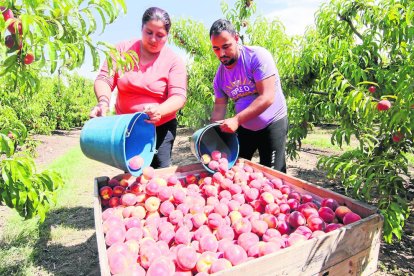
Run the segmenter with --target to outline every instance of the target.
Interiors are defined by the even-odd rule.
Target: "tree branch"
[[[362,40],[363,40],[363,37],[358,31],[355,27],[350,19],[346,17],[339,14],[338,14],[341,20],[347,22],[353,32]]]

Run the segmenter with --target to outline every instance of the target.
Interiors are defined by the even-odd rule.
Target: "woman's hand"
[[[146,122],[155,124],[156,123],[160,120],[162,116],[160,112],[159,105],[147,105],[146,107],[145,105],[143,112],[147,114],[149,116],[149,120],[146,120]]]
[[[101,101],[94,107],[93,108],[90,113],[89,116],[91,118],[106,116],[106,115],[109,110],[109,106],[107,102]]]

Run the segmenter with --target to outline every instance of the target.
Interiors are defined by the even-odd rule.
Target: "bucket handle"
[[[140,113],[135,119],[130,129],[127,129],[125,136],[126,134],[126,138],[128,138],[130,136],[131,132],[131,131],[134,127],[134,126],[137,121],[141,116],[141,115],[145,113]]]

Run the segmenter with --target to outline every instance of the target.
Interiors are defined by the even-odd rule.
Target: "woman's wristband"
[[[98,105],[103,104],[101,103],[106,103],[106,104],[109,108],[109,100],[104,99],[100,99],[102,100],[99,100]]]

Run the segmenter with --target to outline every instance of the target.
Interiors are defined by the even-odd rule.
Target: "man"
[[[251,160],[256,150],[259,150],[260,164],[286,173],[286,163],[285,152],[288,124],[286,100],[283,94],[277,69],[272,56],[269,51],[261,47],[238,45],[239,38],[232,24],[228,20],[220,19],[213,23],[210,29],[210,37],[213,50],[221,64],[218,68],[214,81],[215,102],[211,121],[221,123],[221,130],[225,132],[237,132],[240,146],[239,157]],[[235,116],[225,119],[226,111],[229,98],[235,102]]]

